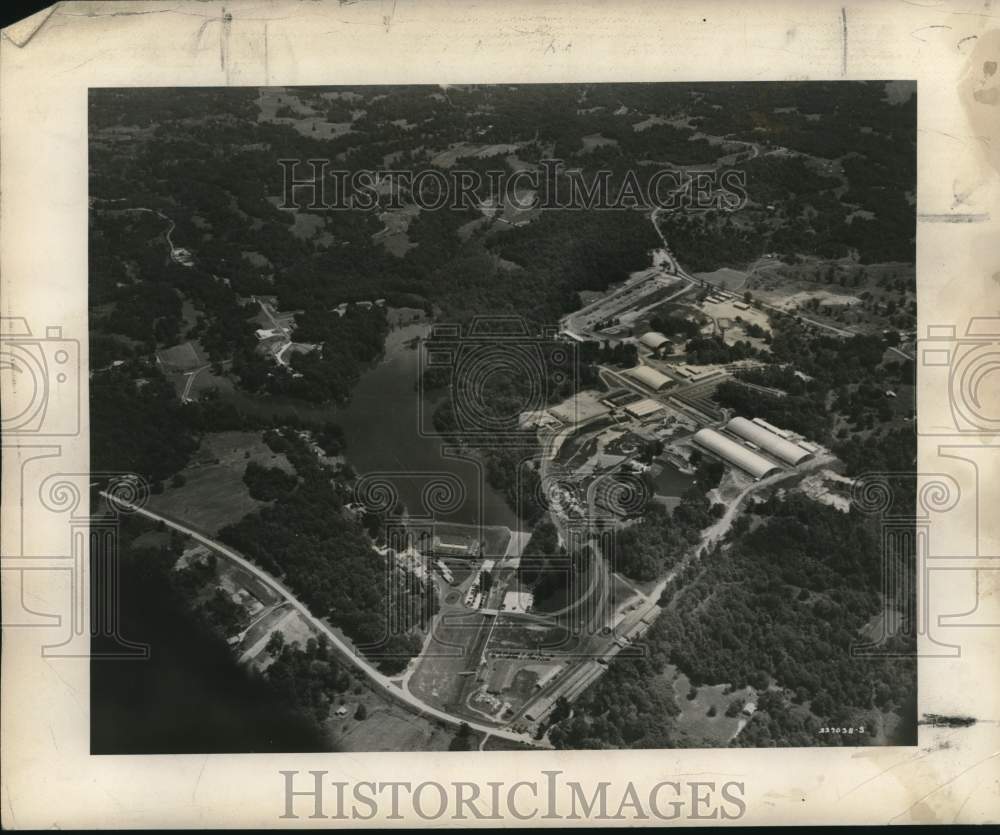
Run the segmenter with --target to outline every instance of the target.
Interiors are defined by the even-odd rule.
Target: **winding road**
[[[251,573],[292,607],[317,631],[323,634],[345,659],[360,671],[370,682],[387,696],[401,703],[419,716],[430,717],[457,728],[464,724],[482,733],[537,747],[539,743],[526,733],[518,733],[492,725],[483,724],[450,714],[426,704],[406,689],[404,684],[385,675],[358,654],[324,621],[314,615],[286,586],[256,565],[226,546],[184,525],[100,490],[100,495],[119,506],[163,524],[197,541]]]

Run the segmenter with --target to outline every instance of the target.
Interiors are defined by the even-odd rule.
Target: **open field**
[[[162,494],[150,496],[150,508],[154,511],[184,522],[203,531],[214,533],[226,525],[237,521],[263,504],[251,498],[243,479],[246,465],[252,461],[265,467],[275,467],[291,473],[294,469],[285,455],[272,452],[254,432],[223,432],[206,435],[190,463],[181,473],[186,482],[180,488],[166,485]]]
[[[471,689],[479,663],[479,659],[493,620],[477,613],[465,615],[444,615],[433,630],[433,635],[409,682],[409,690],[423,701],[450,711],[460,710],[465,696]]]
[[[454,733],[437,722],[414,716],[398,704],[381,698],[368,689],[358,686],[336,700],[326,725],[336,746],[343,751],[369,752],[388,751],[447,751]],[[359,704],[364,704],[367,711],[367,719],[361,720],[353,718]],[[335,713],[342,701],[347,710],[345,717],[337,717]],[[477,731],[472,731],[477,746],[482,737]]]
[[[519,618],[502,617],[493,632],[490,642],[490,652],[503,651],[531,656],[555,651],[570,652],[577,646],[578,640],[569,630],[561,626],[546,624]]]
[[[247,630],[239,646],[241,663],[252,663],[259,669],[265,669],[274,659],[265,650],[273,632],[281,632],[287,644],[297,643],[303,648],[310,637],[314,637],[312,631],[296,610],[288,606],[279,605],[260,615]]]
[[[388,210],[381,213],[379,217],[384,225],[383,229],[373,234],[372,240],[381,243],[391,254],[401,257],[410,249],[414,248],[416,244],[409,240],[407,233],[408,228],[413,219],[419,214],[419,208],[414,204],[408,204],[399,209]]]
[[[694,277],[707,282],[723,290],[736,291],[742,290],[748,278],[748,274],[746,272],[726,267],[711,272],[703,273],[693,273]]]
[[[810,300],[815,299],[822,305],[851,305],[858,304],[862,301],[855,295],[834,292],[824,289],[817,289],[813,290],[802,290],[788,296],[777,305],[783,309],[792,312],[806,305]]]
[[[748,688],[725,694],[726,684],[703,685],[697,689],[697,694],[694,699],[689,699],[691,684],[687,676],[669,664],[663,678],[669,678],[675,701],[681,711],[676,720],[678,729],[683,731],[691,742],[703,740],[714,746],[723,745],[736,734],[741,727],[741,716],[731,717],[725,715],[730,703],[735,699],[745,700],[750,692]],[[711,708],[715,709],[714,716],[707,716]]]
[[[257,121],[289,125],[301,134],[316,139],[330,139],[345,134],[351,130],[353,122],[328,122],[323,115],[302,101],[300,96],[283,87],[261,88],[258,100],[259,113]],[[291,111],[292,115],[278,116],[278,112],[287,113]]]
[[[156,355],[157,361],[163,371],[167,374],[188,372],[209,362],[198,341],[189,341],[158,351]]]
[[[906,326],[892,323],[900,317],[911,320],[916,299],[911,288],[900,293],[899,286],[912,288],[914,284],[913,265],[893,263],[860,265],[846,260],[822,263],[810,261],[794,266],[763,258],[752,267],[744,289],[750,290],[754,298],[766,304],[791,312],[799,310],[810,317],[840,328],[844,328],[861,333],[876,333],[889,326],[906,331]],[[889,302],[896,313],[890,313]]]

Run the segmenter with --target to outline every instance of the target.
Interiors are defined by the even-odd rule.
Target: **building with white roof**
[[[703,428],[693,435],[693,440],[698,446],[711,452],[733,466],[737,467],[758,480],[780,469],[779,466],[749,449],[735,440],[709,428]]]
[[[793,442],[758,424],[741,417],[735,417],[726,426],[727,431],[747,441],[753,442],[765,452],[785,463],[794,466],[812,457],[812,454]]]
[[[665,346],[670,345],[670,339],[660,332],[650,331],[641,336],[639,340],[640,344],[653,351],[658,351]]]
[[[672,380],[668,377],[660,372],[648,366],[640,365],[628,370],[626,373],[641,384],[655,391],[662,390],[671,384]]]
[[[625,412],[632,417],[640,419],[648,417],[660,411],[664,408],[662,404],[649,398],[645,398],[625,406]]]

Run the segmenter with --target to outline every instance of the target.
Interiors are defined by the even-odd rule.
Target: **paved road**
[[[660,599],[667,586],[688,563],[698,559],[707,548],[721,539],[729,529],[748,497],[756,491],[815,468],[829,464],[834,458],[828,455],[820,455],[804,466],[782,472],[749,486],[730,502],[723,517],[703,531],[700,546],[690,549],[685,559],[666,574],[648,595],[640,594],[640,602],[628,613],[615,631],[621,635],[629,635],[643,622],[650,624],[661,613]],[[668,272],[695,285],[702,283],[685,271],[671,251],[669,243],[659,227],[657,209],[651,214],[651,222],[663,245],[663,262]],[[578,671],[559,677],[522,707],[517,716],[521,716],[537,702],[557,692],[567,693],[566,684]],[[606,384],[612,380],[647,397],[655,397],[616,371],[601,366],[599,373]],[[844,337],[851,337],[858,334],[798,314],[801,321]],[[578,691],[574,686],[573,699],[604,673],[606,666],[594,664],[595,670],[586,674],[586,681]],[[556,435],[543,444],[545,452],[542,457],[542,472],[544,477],[547,465],[554,454]],[[595,572],[595,579],[602,579],[607,567],[598,552],[598,565],[600,572]],[[574,316],[599,306],[604,300],[600,300],[566,318],[572,324]],[[741,294],[715,287],[719,294],[739,299]],[[788,312],[769,304],[757,302],[763,307],[782,313]],[[907,359],[913,359],[899,348],[891,348],[893,352]],[[551,514],[562,533],[562,521],[559,514]],[[586,594],[591,595],[595,591],[593,583]],[[759,148],[753,145],[754,157],[759,153]],[[675,388],[670,395],[679,393]],[[607,580],[611,580],[609,570]]]
[[[212,549],[251,573],[290,604],[315,629],[325,635],[347,660],[361,671],[373,685],[395,700],[403,703],[419,715],[431,717],[456,727],[464,723],[475,730],[511,740],[537,746],[537,742],[527,734],[522,734],[458,717],[428,705],[406,690],[394,685],[390,678],[380,672],[366,660],[358,655],[322,620],[314,616],[304,604],[285,586],[266,572],[226,546],[174,521],[146,509],[124,501],[101,490],[101,495],[134,512],[159,522],[190,537]]]

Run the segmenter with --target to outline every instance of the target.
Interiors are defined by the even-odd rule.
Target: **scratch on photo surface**
[[[928,42],[926,38],[918,36],[917,32],[924,32],[931,29],[944,29],[951,30],[953,27],[946,25],[939,24],[937,25],[928,25],[914,30],[910,33],[910,37],[924,43]]]
[[[232,13],[226,11],[225,7],[222,8],[222,29],[220,35],[220,69],[227,73],[227,84],[228,82],[228,63],[229,43],[232,19],[233,19]]]
[[[960,136],[938,129],[923,127],[918,127],[917,130],[918,133],[932,134],[946,137],[959,142],[967,142],[972,137],[968,136]]]
[[[977,783],[970,791],[959,807],[952,822],[955,825],[958,821],[964,808],[981,784]]]
[[[923,719],[918,722],[918,725],[926,725],[934,727],[939,727],[962,728],[974,725],[977,721],[974,717],[960,716],[947,716],[935,714],[925,714]]]
[[[84,708],[80,701],[76,690],[62,675],[55,664],[47,662],[47,666],[63,684],[82,715],[86,716],[87,712]]]
[[[927,757],[930,752],[918,752],[901,761],[889,766],[856,785],[842,795],[838,795],[838,801],[841,801],[859,789],[878,779],[893,770],[901,766],[914,763]]]
[[[995,752],[977,761],[960,772],[953,777],[937,786],[933,789],[925,794],[901,812],[889,819],[887,823],[891,823],[913,809],[934,794],[950,785],[969,772],[975,769],[984,763],[999,756],[1000,752]]]
[[[991,215],[988,213],[918,213],[917,218],[919,222],[926,223],[978,223],[989,222]]]
[[[204,756],[197,778],[191,792],[191,802],[194,803],[196,793],[202,779],[204,771],[208,761],[208,756]]]
[[[842,75],[846,75],[847,71],[848,53],[848,31],[846,7],[841,7],[842,50]]]
[[[9,812],[9,819],[13,829],[17,829],[17,823],[11,799],[11,793],[8,785],[4,782],[2,795],[3,795],[7,802],[6,804]]]

